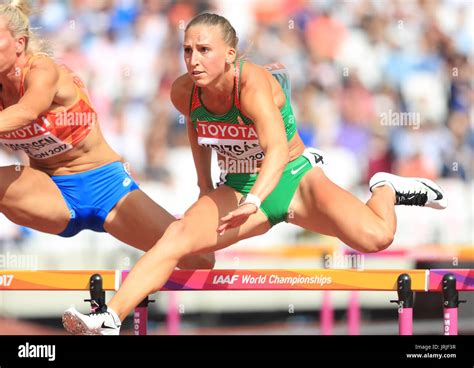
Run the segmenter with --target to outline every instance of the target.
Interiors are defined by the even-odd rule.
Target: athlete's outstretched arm
[[[188,137],[190,144],[197,175],[197,184],[200,190],[200,196],[201,196],[213,190],[214,188],[211,175],[211,162],[212,148],[204,147],[198,145],[197,133],[192,124],[189,114],[189,103],[191,90],[191,86],[185,81],[188,77],[187,74],[179,78],[173,83],[170,94],[171,100],[176,109],[182,113],[186,118],[186,124]]]
[[[268,195],[272,192],[278,183],[285,167],[289,160],[289,151],[284,127],[284,123],[279,110],[274,101],[272,93],[271,85],[268,78],[268,72],[262,68],[255,66],[247,66],[252,68],[252,78],[247,78],[245,85],[242,85],[241,96],[241,104],[242,110],[255,124],[259,142],[265,154],[258,177],[250,192],[251,194],[255,195],[263,202]],[[238,208],[222,218],[222,222],[217,231],[221,234],[228,229],[240,226],[246,221],[248,217],[256,212],[257,208],[251,204],[247,204]]]
[[[212,150],[211,148],[199,146],[197,142],[197,134],[189,118],[187,118],[187,131],[193,157],[196,169],[198,183],[197,184],[200,190],[200,196],[201,196],[213,190],[214,188],[212,181],[211,172],[211,164]]]
[[[43,112],[48,110],[51,106],[58,89],[59,73],[52,60],[46,57],[42,57],[34,61],[32,66],[25,79],[25,92],[18,102],[18,103],[11,106],[0,112],[0,133],[3,133],[15,130],[28,124],[39,116]]]
[[[253,71],[252,78],[246,82],[246,86],[241,90],[241,102],[242,110],[250,119],[254,121],[257,132],[259,142],[265,154],[258,177],[250,192],[259,197],[262,202],[274,189],[278,183],[285,167],[289,161],[289,153],[283,120],[280,112],[274,101],[271,86],[267,76],[268,72],[262,68],[259,67]]]

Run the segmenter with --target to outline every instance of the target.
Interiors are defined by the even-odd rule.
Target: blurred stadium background
[[[56,59],[74,69],[86,82],[99,116],[102,129],[109,143],[129,162],[134,175],[148,194],[172,214],[185,212],[197,197],[196,177],[183,121],[168,99],[170,87],[174,79],[185,71],[181,44],[185,25],[195,15],[204,11],[216,12],[228,18],[235,27],[240,40],[239,51],[253,62],[262,64],[279,61],[286,65],[291,76],[293,105],[297,118],[299,132],[306,144],[327,151],[330,165],[327,172],[331,179],[363,200],[370,198],[366,182],[376,171],[389,171],[400,175],[428,177],[439,182],[448,193],[449,207],[444,212],[419,208],[397,208],[399,225],[392,249],[415,249],[429,244],[441,247],[474,247],[473,180],[473,73],[474,7],[470,0],[362,0],[340,1],[318,0],[220,0],[198,1],[139,0],[33,0],[38,11],[31,22],[50,43]],[[178,294],[183,323],[182,333],[196,334],[207,333],[317,333],[321,295],[317,292],[190,292]],[[83,232],[71,240],[39,233],[10,223],[0,213],[0,268],[47,269],[129,269],[141,254],[105,234]],[[72,303],[87,310],[84,293],[2,292],[0,296],[0,334],[62,334],[59,315]],[[396,297],[393,293],[361,292],[360,299],[362,304],[363,334],[396,334],[396,307],[387,301]],[[268,250],[283,245],[296,247],[300,244],[330,244],[345,249],[337,240],[309,233],[288,224],[281,224],[266,235],[236,244],[231,250],[262,247]],[[324,262],[318,257],[297,259],[223,257],[218,254],[216,268],[321,268]],[[440,296],[417,295],[414,333],[442,333]],[[473,263],[449,259],[427,262],[411,257],[365,259],[364,268],[472,267]],[[168,294],[162,293],[150,307],[152,333],[163,333]],[[462,295],[469,303],[460,307],[460,333],[474,333],[474,299],[467,295]],[[344,321],[347,292],[332,293],[337,322],[335,332],[345,334]],[[26,162],[25,158],[0,148],[0,166]],[[213,172],[217,182],[218,172],[215,166]]]

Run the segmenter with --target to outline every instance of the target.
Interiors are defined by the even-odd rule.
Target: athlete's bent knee
[[[170,256],[179,260],[188,255],[193,254],[193,243],[191,238],[193,234],[190,234],[186,225],[183,221],[176,221],[171,223],[165,232],[162,239],[159,243],[164,242],[164,246],[160,247],[160,251],[166,253],[166,255]]]
[[[393,242],[394,238],[394,234],[388,230],[381,227],[379,228],[365,231],[364,238],[363,251],[366,253],[375,253],[383,250],[389,247]]]

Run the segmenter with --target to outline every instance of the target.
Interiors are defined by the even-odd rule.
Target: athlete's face
[[[21,44],[19,48],[19,41],[13,37],[10,31],[7,26],[7,22],[5,18],[0,16],[0,74],[10,71],[13,67],[18,58],[21,46]]]
[[[202,87],[207,85],[224,73],[226,66],[226,62],[233,49],[226,45],[219,27],[215,26],[195,25],[188,29],[185,35],[183,47],[184,47],[184,58],[189,75],[198,86]]]

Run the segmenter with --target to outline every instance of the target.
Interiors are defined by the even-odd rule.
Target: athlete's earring
[[[229,66],[232,62],[230,61],[232,60],[227,59],[226,62]]]

